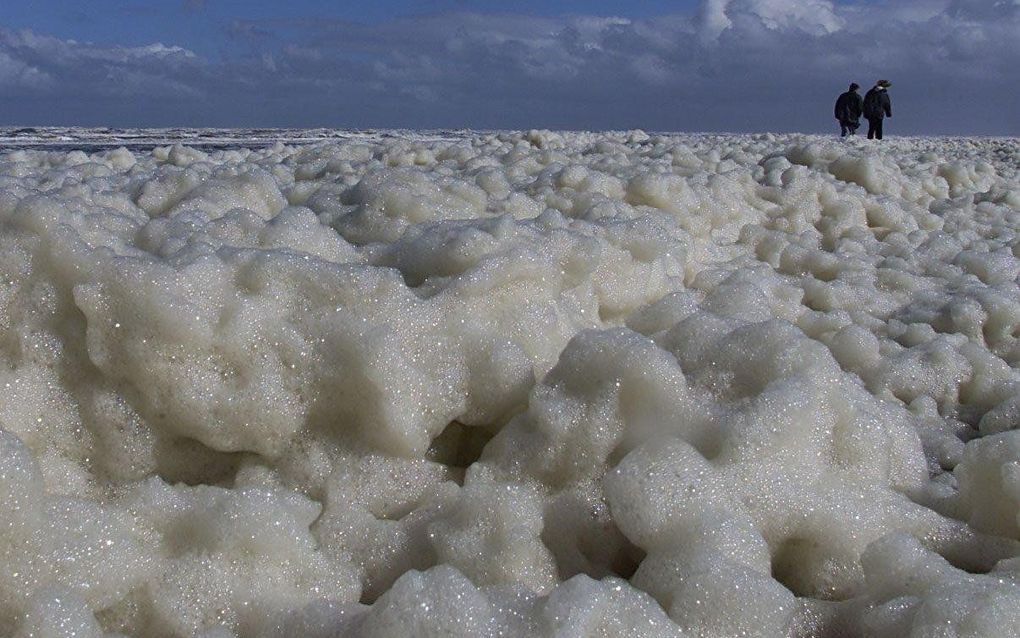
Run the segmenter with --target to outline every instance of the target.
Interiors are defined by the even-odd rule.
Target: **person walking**
[[[857,92],[859,85],[855,83],[851,83],[848,91],[841,94],[836,101],[834,110],[835,118],[839,121],[841,128],[841,137],[845,137],[849,135],[855,135],[856,131],[859,126],[859,119],[863,110],[863,99]]]
[[[865,95],[863,103],[863,113],[869,124],[868,139],[883,139],[883,121],[885,117],[892,117],[891,102],[887,90],[892,84],[887,80],[879,80],[873,88]]]

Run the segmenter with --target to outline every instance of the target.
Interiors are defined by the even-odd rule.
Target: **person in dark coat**
[[[835,118],[839,121],[841,128],[841,136],[854,135],[859,125],[859,119],[863,110],[863,99],[857,92],[859,85],[855,83],[851,83],[848,91],[841,94],[837,100],[835,105],[834,112]]]
[[[886,80],[879,80],[873,88],[868,91],[864,98],[863,113],[869,124],[868,139],[883,139],[883,121],[885,117],[892,117],[891,102],[887,90],[892,84]]]

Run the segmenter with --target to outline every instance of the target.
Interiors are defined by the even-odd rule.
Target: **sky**
[[[404,128],[553,129],[595,130],[639,128],[652,131],[829,132],[838,128],[831,111],[834,100],[854,80],[866,90],[878,79],[890,79],[894,118],[885,125],[889,134],[1020,135],[1020,0],[522,0],[376,0],[369,2],[310,0],[92,0],[19,0],[0,3],[0,125]]]

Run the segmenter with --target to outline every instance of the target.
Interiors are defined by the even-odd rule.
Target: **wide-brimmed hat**
[[[884,80],[880,80],[875,84],[878,86],[884,88],[888,88],[892,86],[891,82],[883,79]]]

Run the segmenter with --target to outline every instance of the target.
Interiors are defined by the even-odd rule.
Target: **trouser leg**
[[[850,129],[846,123],[841,122],[840,124],[841,128],[841,137],[845,137],[850,133]]]
[[[884,120],[879,118],[876,122],[876,137],[879,141],[883,139],[883,124]]]
[[[876,130],[876,120],[868,117],[868,122],[869,126],[868,131],[868,136],[867,134],[868,139],[874,139]]]

